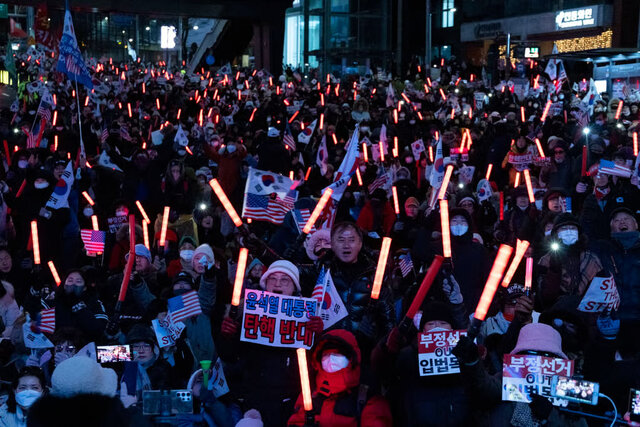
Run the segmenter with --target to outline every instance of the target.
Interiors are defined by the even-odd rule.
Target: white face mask
[[[454,236],[461,236],[467,232],[468,230],[468,225],[456,224],[457,225],[452,225],[450,226],[451,232]]]
[[[180,256],[183,260],[187,262],[191,262],[192,258],[193,258],[194,250],[185,249],[180,251]]]
[[[545,236],[550,236],[552,231],[550,228],[549,230],[545,230],[544,233]]]
[[[229,145],[228,147],[227,145],[227,150],[229,154],[234,153],[236,150],[236,146],[234,145]]]
[[[44,189],[48,187],[49,187],[49,183],[45,181],[41,181],[43,182],[36,182],[34,183],[34,187],[37,189]]]
[[[562,230],[558,232],[558,236],[563,243],[568,246],[572,245],[577,242],[579,234],[578,230],[572,229],[568,229],[570,230]]]
[[[324,371],[330,373],[334,373],[339,371],[345,368],[349,365],[349,360],[346,356],[339,354],[329,354],[323,355],[322,360],[322,367]]]
[[[116,216],[125,216],[127,215],[127,211],[122,210],[118,210],[115,212]]]
[[[32,390],[24,390],[15,394],[15,398],[18,405],[25,408],[29,408],[43,393],[38,391]]]
[[[83,213],[85,217],[91,217],[94,213],[92,207],[88,206],[83,209]]]
[[[536,209],[540,211],[542,208],[543,200],[541,199],[536,199],[535,202]]]

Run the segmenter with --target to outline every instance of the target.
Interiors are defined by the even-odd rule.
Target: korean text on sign
[[[537,394],[547,397],[551,397],[551,380],[553,376],[558,375],[570,377],[573,373],[574,369],[574,362],[569,360],[539,356],[529,355],[517,355],[505,354],[503,361],[502,401],[531,402],[531,394]],[[559,404],[562,399],[552,399],[554,404]]]
[[[451,331],[440,331],[421,334],[419,338],[418,349],[419,372],[420,376],[429,376],[438,375],[455,374],[460,372],[458,360],[451,352],[461,337],[467,335],[466,330],[455,330]]]
[[[241,340],[270,346],[300,348],[310,349],[313,344],[313,332],[307,329],[307,322],[311,316],[317,316],[317,300],[310,298],[287,296],[261,291],[245,289],[244,306]]]

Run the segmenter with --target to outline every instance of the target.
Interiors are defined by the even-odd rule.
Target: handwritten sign
[[[152,325],[160,348],[172,345],[174,345],[177,340],[180,336],[185,327],[184,323],[180,322],[172,323],[167,316],[163,321],[156,319],[152,320]]]
[[[242,325],[241,340],[269,346],[310,349],[313,344],[313,332],[307,328],[307,322],[311,316],[317,316],[317,300],[310,298],[288,296],[257,290],[245,289],[243,320]]]
[[[458,360],[451,352],[461,337],[467,335],[467,330],[449,330],[445,331],[433,331],[419,336],[418,349],[419,372],[420,376],[432,376],[439,375],[456,374],[460,372]]]
[[[551,398],[554,405],[561,405],[566,406],[567,402],[561,399],[552,398],[551,392],[551,380],[554,375],[560,375],[569,377],[573,375],[574,367],[574,362],[570,360],[530,355],[517,355],[505,354],[503,360],[502,401],[527,402],[531,402],[531,394],[537,394],[546,397]]]
[[[119,215],[121,216],[116,216],[107,218],[108,227],[109,229],[109,233],[114,234],[118,231],[121,226],[126,223],[128,219],[126,215]]]
[[[620,297],[613,276],[607,277],[594,277],[588,289],[578,307],[578,311],[597,313],[595,312],[612,311],[617,310],[620,304]]]

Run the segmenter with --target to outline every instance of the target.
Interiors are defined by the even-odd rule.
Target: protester
[[[19,427],[27,425],[28,410],[33,404],[37,400],[46,392],[46,386],[43,372],[39,368],[33,367],[25,367],[19,373],[12,385],[11,391],[7,403],[0,408],[0,426],[7,427]]]

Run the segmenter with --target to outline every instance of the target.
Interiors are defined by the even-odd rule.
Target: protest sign
[[[574,367],[574,362],[570,360],[531,355],[519,355],[505,354],[503,360],[502,401],[527,402],[531,402],[531,395],[536,394],[551,398],[551,380],[554,375],[560,375],[569,377],[573,375]],[[552,402],[556,405],[566,405],[566,401],[552,397]]]
[[[451,352],[461,337],[468,335],[466,330],[433,330],[425,334],[420,334],[418,345],[418,350],[419,372],[420,376],[432,376],[439,375],[456,374],[460,372],[458,360]]]
[[[241,341],[251,342],[269,346],[281,347],[302,348],[310,349],[313,343],[313,332],[307,329],[307,322],[311,316],[317,316],[317,301],[312,298],[307,298],[288,296],[257,290],[245,289]]]
[[[175,344],[176,341],[186,326],[181,322],[172,323],[168,315],[164,320],[153,319],[152,324],[160,348]]]
[[[617,310],[620,303],[620,298],[613,275],[608,277],[594,277],[579,305],[578,310],[580,311],[593,313],[607,311],[607,312]]]
[[[533,156],[529,153],[524,154],[520,154],[508,153],[508,163],[512,164],[516,170],[521,171],[527,168],[527,167],[533,160]]]
[[[119,230],[122,225],[126,223],[128,219],[126,215],[118,215],[120,216],[116,216],[107,218],[108,225],[109,231],[110,234],[114,234]]]

